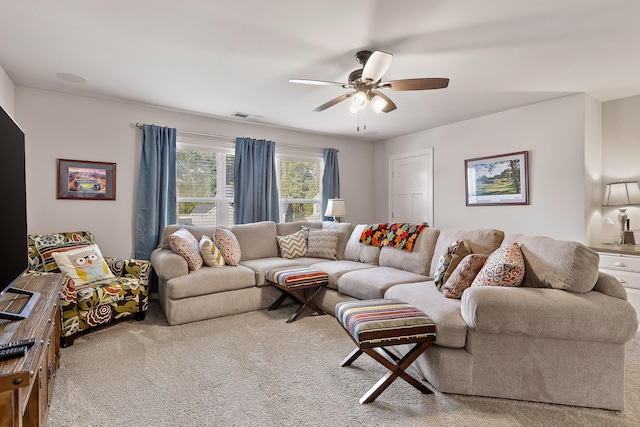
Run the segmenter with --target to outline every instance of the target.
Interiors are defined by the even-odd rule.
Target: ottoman
[[[321,290],[328,284],[328,274],[317,269],[308,267],[285,267],[265,271],[265,281],[280,290],[282,294],[267,310],[275,310],[287,297],[291,297],[293,300],[301,305],[296,312],[291,315],[287,322],[290,323],[296,320],[302,313],[305,307],[309,307],[317,313],[321,315],[326,314],[314,304],[313,301]],[[311,292],[309,297],[304,296],[306,291]]]
[[[426,395],[433,392],[404,371],[436,340],[436,323],[424,313],[411,305],[396,299],[378,299],[351,302],[344,302],[336,304],[336,318],[358,347],[342,361],[340,366],[349,366],[364,352],[390,370],[387,374],[376,383],[360,400],[360,404],[373,402],[396,378],[400,377]],[[384,347],[392,346],[401,344],[414,344],[409,351],[401,359]]]

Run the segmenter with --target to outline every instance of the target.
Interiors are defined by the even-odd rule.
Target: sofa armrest
[[[148,260],[128,259],[109,257],[104,258],[113,274],[118,277],[127,277],[137,279],[143,284],[147,286],[149,282],[151,271],[151,264]]]
[[[621,343],[625,343],[635,336],[638,326],[638,322],[635,311],[627,301],[593,291],[580,294],[557,289],[512,287],[473,287],[464,291],[461,302],[461,315],[469,327],[483,333],[517,335],[575,340]]]
[[[627,300],[627,295],[626,291],[624,287],[616,277],[600,271],[598,277],[598,279],[593,289],[594,290],[619,299]]]
[[[189,274],[189,268],[187,263],[183,257],[175,253],[171,250],[158,248],[153,251],[150,256],[151,263],[153,266],[154,270],[160,279],[167,281],[171,279]]]

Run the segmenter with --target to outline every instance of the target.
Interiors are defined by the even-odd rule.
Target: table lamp
[[[340,222],[339,218],[347,215],[344,199],[336,198],[334,199],[328,199],[327,207],[324,215],[328,217],[334,217],[334,222]]]
[[[625,225],[628,230],[628,218],[626,212],[627,206],[640,204],[640,188],[637,181],[630,182],[621,182],[606,184],[604,197],[602,205],[605,206],[619,206],[618,220],[620,224],[620,237],[619,244],[624,244],[624,237]]]

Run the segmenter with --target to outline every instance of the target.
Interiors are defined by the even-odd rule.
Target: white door
[[[389,197],[391,222],[404,222],[417,224],[425,222],[431,227],[433,226],[433,148],[423,151],[390,156],[390,193]]]

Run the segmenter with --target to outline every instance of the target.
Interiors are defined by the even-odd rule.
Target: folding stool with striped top
[[[371,388],[360,400],[360,404],[373,402],[397,377],[401,377],[424,394],[433,393],[425,386],[404,371],[436,340],[436,323],[424,313],[412,305],[396,299],[379,299],[348,302],[344,302],[336,304],[336,318],[358,347],[343,360],[340,366],[349,366],[364,352],[391,370]],[[399,359],[384,347],[401,344],[415,344],[406,355]],[[387,358],[380,350],[392,359]]]
[[[328,275],[327,273],[314,268],[303,266],[298,266],[294,267],[287,267],[267,270],[265,274],[266,281],[280,290],[282,294],[267,310],[275,310],[288,296],[301,305],[296,312],[291,315],[287,322],[288,323],[295,321],[301,314],[305,307],[310,308],[319,314],[326,314],[314,304],[313,300],[318,295],[322,288],[328,284]],[[312,293],[306,298],[305,289]]]

